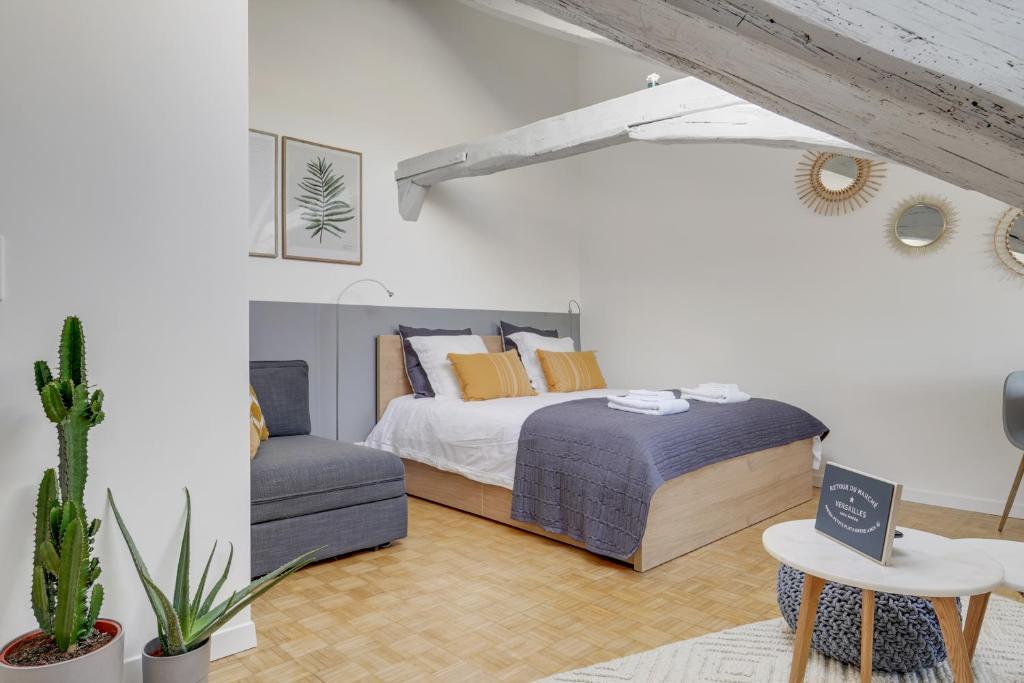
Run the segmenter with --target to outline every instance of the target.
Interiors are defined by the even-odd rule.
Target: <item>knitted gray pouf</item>
[[[947,656],[940,628],[931,603],[921,598],[885,593],[876,593],[873,651],[873,670],[894,673],[907,673],[931,667],[945,660]],[[859,666],[862,599],[861,590],[844,585],[826,582],[820,597],[812,643],[812,647],[822,654],[847,664]],[[784,565],[780,565],[777,584],[777,600],[784,620],[795,630],[802,594],[804,573]]]

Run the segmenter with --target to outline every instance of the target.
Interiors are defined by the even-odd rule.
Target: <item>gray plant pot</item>
[[[143,675],[143,683],[207,683],[210,667],[210,640],[208,639],[198,648],[182,655],[170,656],[155,656],[161,646],[158,638],[154,638],[145,645],[142,655]]]
[[[124,654],[124,631],[120,623],[107,619],[99,619],[96,623],[96,629],[114,634],[113,639],[103,647],[81,657],[63,662],[47,665],[28,667],[17,667],[6,664],[3,654],[18,642],[37,636],[41,632],[37,630],[19,637],[6,644],[0,652],[0,683],[82,683],[86,682],[107,683],[121,683],[123,676]]]

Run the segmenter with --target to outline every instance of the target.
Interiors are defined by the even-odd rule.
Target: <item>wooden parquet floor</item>
[[[309,567],[285,581],[253,605],[260,647],[213,663],[212,682],[464,681],[526,681],[715,631],[778,616],[774,588],[777,565],[761,548],[760,533],[773,522],[814,516],[816,501],[806,504],[640,575],[628,567],[539,536],[417,499],[410,499],[410,536],[382,551],[358,553]],[[955,537],[997,537],[995,516],[907,503],[901,507],[900,524]],[[1024,541],[1024,520],[1010,520],[1003,537]]]

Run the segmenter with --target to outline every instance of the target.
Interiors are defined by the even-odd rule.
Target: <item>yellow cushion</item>
[[[536,395],[523,365],[515,350],[502,353],[465,354],[449,353],[447,357],[452,364],[459,380],[464,400],[471,401],[499,398]]]
[[[541,350],[536,350],[537,354],[549,386],[551,392],[568,392],[606,388],[607,385],[596,359],[595,351],[573,352],[556,352]]]
[[[254,458],[261,441],[269,439],[269,432],[255,392],[251,384],[249,388],[250,398],[250,458]]]

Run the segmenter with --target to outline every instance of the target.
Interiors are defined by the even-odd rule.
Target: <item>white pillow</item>
[[[450,353],[469,354],[488,352],[482,338],[477,335],[460,335],[456,336],[415,336],[407,338],[416,353],[434,392],[436,397],[461,398],[462,393],[460,383],[452,365],[446,356]]]
[[[540,393],[548,393],[549,389],[544,372],[536,352],[540,350],[559,352],[571,352],[575,350],[574,340],[570,337],[560,338],[549,337],[529,332],[517,332],[507,336],[516,344],[523,363],[534,389]]]

